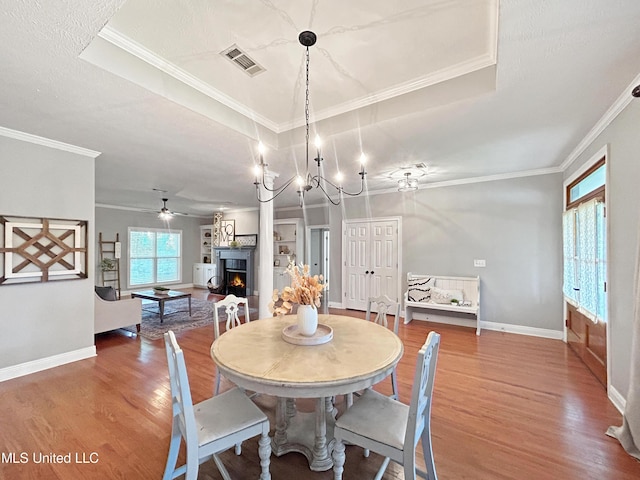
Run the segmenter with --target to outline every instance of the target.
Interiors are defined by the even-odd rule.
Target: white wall
[[[609,145],[607,190],[608,188],[607,219],[609,228],[608,259],[609,282],[608,284],[610,348],[608,352],[611,367],[610,384],[621,396],[626,397],[629,388],[634,310],[634,277],[638,262],[638,234],[640,226],[640,214],[638,208],[640,204],[640,189],[638,183],[640,176],[640,136],[638,132],[640,124],[640,99],[634,99],[589,146],[567,170],[564,174],[564,178],[568,178],[605,145]]]
[[[87,220],[89,253],[88,272],[90,278],[17,285],[0,285],[0,378],[6,378],[7,370],[16,371],[22,363],[41,361],[46,364],[46,358],[58,355],[70,357],[87,356],[95,352],[93,331],[94,327],[93,258],[94,232],[94,205],[95,191],[93,158],[11,138],[0,136],[0,215]]]

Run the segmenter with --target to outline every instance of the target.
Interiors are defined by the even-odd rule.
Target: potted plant
[[[152,288],[154,289],[153,290],[156,295],[167,295],[170,290],[171,289],[163,286],[156,286]]]
[[[240,248],[240,246],[241,246],[239,241],[234,240],[229,242],[229,247],[232,248]]]
[[[108,258],[104,258],[100,261],[99,266],[100,270],[104,272],[109,271],[115,270],[117,263],[116,259]]]

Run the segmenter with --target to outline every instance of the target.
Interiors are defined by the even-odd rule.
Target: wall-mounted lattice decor
[[[88,258],[87,237],[87,221],[23,217],[0,215],[0,276],[0,285],[23,283],[87,278],[87,262]]]
[[[220,246],[221,232],[221,225],[223,217],[223,212],[215,212],[213,220],[213,246]]]

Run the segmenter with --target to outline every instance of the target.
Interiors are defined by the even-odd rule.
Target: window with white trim
[[[181,252],[182,234],[181,230],[174,231],[162,229],[141,228],[129,227],[129,255],[128,262],[130,287],[138,287],[180,282],[182,257]]]

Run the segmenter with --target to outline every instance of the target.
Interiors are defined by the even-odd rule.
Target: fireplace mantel
[[[220,277],[224,282],[225,274],[225,260],[246,260],[246,269],[245,296],[249,296],[253,295],[254,289],[254,259],[255,247],[243,247],[239,248],[225,247],[214,247],[214,251],[217,265],[217,272],[219,272]]]

